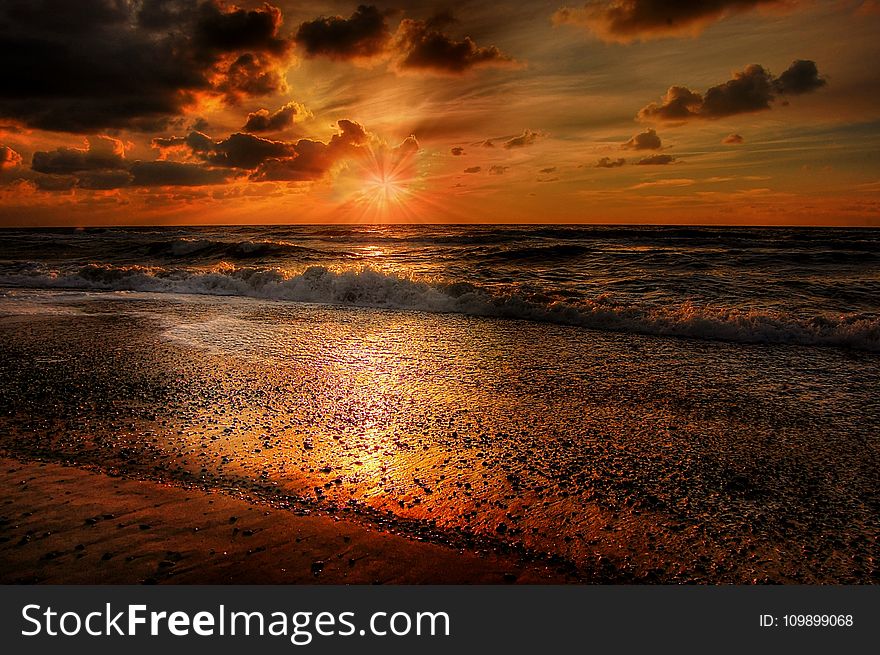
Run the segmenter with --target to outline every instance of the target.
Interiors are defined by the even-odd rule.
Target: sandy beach
[[[466,318],[235,300],[75,294],[0,317],[7,353],[0,372],[0,448],[7,459],[2,554],[6,580],[57,582],[138,581],[479,582],[876,583],[877,449],[870,429],[872,361],[832,350],[809,351],[813,377],[792,379],[800,348],[754,348],[615,335]],[[648,375],[631,355],[634,351],[655,362]],[[461,340],[474,329],[485,336],[478,344]],[[837,395],[817,395],[820,388],[837,388]],[[553,360],[564,343],[567,361]],[[546,340],[538,348],[529,331]]]
[[[326,515],[284,510],[221,493],[205,493],[196,489],[109,476],[95,471],[53,464],[25,462],[4,458],[0,462],[0,484],[7,490],[0,514],[0,584],[32,583],[51,584],[244,584],[446,584],[561,583],[571,578],[547,565],[525,562],[514,557],[461,551],[418,541]]]

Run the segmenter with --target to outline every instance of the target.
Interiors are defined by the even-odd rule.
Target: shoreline
[[[268,581],[445,583],[516,582],[748,584],[774,582],[808,584],[867,583],[875,580],[874,441],[860,423],[841,420],[839,403],[830,411],[798,400],[813,398],[811,377],[792,387],[790,366],[823,366],[826,387],[876,379],[865,364],[825,350],[800,361],[796,352],[604,336],[575,347],[571,329],[531,330],[546,346],[490,321],[478,324],[505,359],[486,359],[483,343],[461,348],[473,323],[453,318],[357,313],[305,308],[300,311],[225,303],[168,305],[146,300],[134,306],[104,299],[72,304],[83,313],[9,315],[0,319],[8,350],[0,370],[0,453],[30,475],[6,480],[13,499],[23,478],[37,491],[56,482],[46,469],[87,470],[113,500],[117,485],[145,485],[144,497],[163,497],[172,488],[174,507],[213,506],[220,497],[242,503],[223,520],[262,509],[286,524],[289,517],[323,521],[323,543],[334,546],[339,527],[393,536],[403,545],[385,548],[379,540],[368,544],[378,563],[402,549],[417,564],[403,576],[377,563],[374,575],[349,570],[311,578],[311,565],[327,554],[313,551],[289,577],[271,576]],[[152,567],[135,574],[108,574],[117,551],[106,547],[85,571],[66,572],[94,582],[161,580],[202,581],[224,569],[214,561],[200,575],[169,557],[205,525],[166,534],[167,547],[147,557]],[[236,561],[266,558],[260,568],[228,566],[242,584],[274,566],[265,551],[287,552],[278,538],[265,544],[228,523],[216,542],[227,546],[234,537],[248,545]],[[84,540],[32,552],[21,563],[4,540],[0,565],[35,578]],[[60,522],[57,531],[22,513],[58,514],[36,496],[1,513],[7,526],[27,523],[34,536],[81,527]],[[95,510],[80,521],[118,512],[100,510],[100,493],[80,499]],[[569,354],[564,367],[535,366],[561,349]],[[440,552],[446,571],[425,570],[426,552]],[[770,364],[769,374],[759,374],[764,393],[752,393],[754,375]],[[488,574],[483,554],[500,563]],[[124,560],[138,540],[120,545]],[[706,392],[681,382],[703,380]],[[203,514],[178,514],[183,524]],[[42,495],[67,496],[67,487]],[[436,338],[454,350],[434,348]]]
[[[315,513],[307,515],[219,493],[120,477],[55,463],[29,462],[4,456],[0,458],[0,484],[10,492],[0,511],[0,584],[549,584],[569,582],[573,579],[542,564],[496,554],[476,554],[365,527],[352,521]]]

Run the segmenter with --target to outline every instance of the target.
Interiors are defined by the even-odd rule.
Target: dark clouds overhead
[[[728,16],[764,7],[788,7],[797,4],[797,0],[687,0],[681,1],[659,0],[594,0],[580,7],[565,7],[556,12],[553,20],[558,24],[570,24],[582,26],[604,41],[626,42],[676,36],[696,35],[707,26]]]
[[[367,59],[383,57],[391,60],[396,70],[449,74],[461,74],[479,66],[510,65],[514,61],[495,46],[479,46],[468,35],[458,39],[443,31],[457,21],[448,13],[438,14],[427,20],[403,18],[393,33],[386,20],[395,11],[381,11],[374,6],[360,5],[349,18],[340,16],[322,17],[300,24],[295,36],[296,44],[307,57],[325,57],[337,60]]]
[[[511,65],[514,60],[494,46],[478,46],[470,37],[466,36],[459,40],[441,31],[441,28],[452,21],[449,17],[444,16],[426,21],[405,19],[400,22],[394,41],[394,48],[399,54],[397,65],[401,70],[417,70],[450,74],[460,74],[476,67],[487,66]]]
[[[118,0],[90,0],[72,3],[65,0],[11,0],[0,4],[0,65],[5,73],[0,89],[0,116],[45,130],[84,132],[118,128],[149,130],[161,128],[201,96],[220,96],[232,101],[282,90],[285,85],[281,73],[293,44],[281,34],[281,11],[268,4],[247,11],[215,0],[146,0],[137,3]]]
[[[622,158],[612,159],[608,157],[603,157],[596,162],[596,167],[603,168],[616,168],[625,165],[626,161]]]
[[[198,7],[193,39],[197,53],[204,57],[211,53],[266,52],[279,56],[285,54],[291,47],[290,40],[279,37],[279,29],[282,23],[281,10],[267,3],[263,4],[261,8],[248,10],[229,5],[224,6],[216,2],[203,2]]]
[[[724,145],[740,145],[744,143],[744,138],[738,134],[733,133],[724,137],[721,142]]]
[[[660,103],[651,103],[640,110],[638,116],[642,120],[656,120],[666,122],[684,122],[691,119],[700,118],[712,119],[770,109],[773,101],[780,95],[799,95],[821,88],[826,82],[820,77],[815,63],[808,60],[797,60],[778,77],[774,77],[767,69],[757,64],[748,65],[743,71],[735,73],[732,79],[710,88],[702,95],[685,87],[677,86],[670,87]]]
[[[324,56],[333,59],[341,59],[369,58],[383,53],[391,39],[391,33],[387,24],[386,15],[374,6],[360,5],[348,19],[341,16],[323,17],[301,24],[296,32],[295,41],[308,57]]]

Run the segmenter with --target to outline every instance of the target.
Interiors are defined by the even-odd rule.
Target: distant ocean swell
[[[610,331],[751,343],[768,343],[843,347],[880,353],[880,315],[869,313],[826,314],[807,316],[771,311],[690,303],[670,304],[619,302],[604,296],[575,301],[562,301],[514,292],[498,293],[464,282],[427,282],[365,268],[336,271],[315,265],[295,275],[277,269],[221,265],[208,270],[156,267],[91,264],[63,271],[34,263],[0,275],[0,285],[9,287],[215,295],[460,314],[539,321]]]

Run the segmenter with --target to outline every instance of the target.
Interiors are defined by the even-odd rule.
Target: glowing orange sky
[[[213,0],[119,3],[99,0],[77,3],[77,14],[60,14],[69,3],[5,3],[3,70],[19,71],[0,93],[0,225],[43,225],[370,222],[577,222],[880,225],[879,115],[880,4],[876,2],[719,2],[673,10],[654,0],[605,2],[411,3],[359,8],[355,3],[223,3]]]

